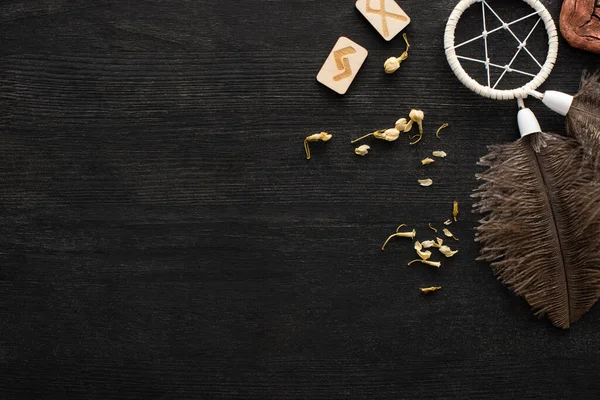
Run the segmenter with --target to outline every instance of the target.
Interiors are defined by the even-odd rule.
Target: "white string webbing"
[[[550,14],[539,0],[522,0],[534,9],[534,12],[510,22],[505,22],[489,4],[486,0],[461,0],[455,8],[447,22],[444,39],[444,46],[447,59],[454,73],[463,84],[476,93],[488,98],[508,100],[516,98],[523,98],[536,89],[547,79],[556,61],[558,50],[558,32]],[[504,29],[518,42],[517,50],[509,63],[505,65],[499,65],[491,62],[488,46],[488,35]],[[455,44],[455,33],[456,27],[464,11],[475,3],[481,3],[482,13],[482,34],[459,44]],[[537,59],[527,48],[527,42],[541,21],[544,23],[548,36],[548,51],[546,59],[543,65]],[[496,88],[506,74],[512,72],[532,77],[531,81],[520,88],[509,90],[500,90]],[[462,67],[460,60],[475,62],[485,65],[487,77],[487,86],[483,85],[471,78]],[[485,60],[457,55],[456,49],[480,39],[484,39]],[[536,74],[512,68],[514,62],[523,50],[540,68],[540,71]],[[524,40],[519,39],[510,27],[515,24],[538,15],[537,21]],[[498,19],[501,25],[494,29],[487,31],[486,15],[488,11]],[[504,69],[502,73],[493,85],[490,72],[492,68]]]

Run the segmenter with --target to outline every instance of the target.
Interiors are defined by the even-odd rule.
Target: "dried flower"
[[[441,262],[435,262],[427,260],[420,259],[416,259],[408,263],[408,266],[412,265],[413,263],[418,262],[435,267],[440,268],[441,266]]]
[[[422,165],[427,165],[432,163],[436,161],[435,160],[431,158],[427,157],[429,158],[426,158],[421,161]]]
[[[387,244],[393,237],[402,237],[414,239],[416,235],[416,230],[414,229],[410,232],[398,232],[399,229],[405,225],[403,224],[398,227],[395,233],[389,236],[382,246],[382,251],[384,251]]]
[[[414,137],[419,138],[413,142],[409,144],[413,145],[417,143],[422,139],[423,135],[423,127],[422,122],[424,119],[424,112],[420,110],[416,110],[414,109],[410,111],[409,115],[411,122],[417,123],[418,127],[419,127],[419,131],[418,135],[415,135],[411,137],[411,139],[416,138]],[[412,123],[411,126],[412,128]]]
[[[445,229],[444,227],[443,232],[446,237],[452,238],[457,241],[459,240],[446,228]]]
[[[351,140],[351,145],[357,142],[370,136],[373,136],[378,139],[382,139],[391,142],[397,140],[400,134],[400,131],[394,128],[384,129],[375,131],[360,137],[352,141]]]
[[[425,179],[421,180],[418,180],[419,184],[426,187],[431,186],[433,183],[434,182],[430,179]]]
[[[459,213],[459,205],[458,201],[454,200],[453,205],[453,210],[452,214],[455,222],[457,221],[457,217]]]
[[[325,132],[320,132],[322,133],[311,135],[305,138],[304,142],[304,146],[306,155],[306,159],[310,159],[311,155],[309,146],[308,142],[314,142],[321,141],[325,142],[329,141],[332,137],[332,135]]]
[[[385,61],[384,66],[385,73],[389,74],[393,73],[399,69],[400,65],[400,59],[396,57],[390,57]]]
[[[395,124],[395,129],[396,129],[401,132],[406,128],[407,123],[407,119],[405,118],[401,118],[397,120]]]
[[[450,125],[447,123],[445,123],[439,127],[436,132],[435,136],[439,138],[439,134],[441,130],[446,128]]]
[[[435,241],[431,240],[427,241],[424,241],[421,243],[423,247],[424,248],[439,247],[436,243]]]
[[[448,258],[454,256],[457,252],[458,254],[458,250],[454,251],[452,251],[450,247],[445,245],[440,247],[439,246],[439,251],[445,256]]]
[[[355,149],[355,154],[360,155],[358,156],[363,156],[367,155],[369,150],[370,150],[370,146],[366,145],[361,145]]]
[[[440,286],[431,286],[433,287],[421,288],[420,287],[420,291],[424,294],[428,294],[442,289],[442,287]]]
[[[418,241],[416,241],[414,247],[419,257],[423,260],[428,260],[431,256],[431,251],[422,251],[423,247],[422,244]]]
[[[401,62],[408,58],[408,51],[410,47],[406,33],[403,36],[403,37],[406,44],[406,48],[404,52],[398,57],[391,57],[386,60],[384,64],[384,69],[387,74],[393,73],[399,69]]]
[[[434,157],[438,157],[443,158],[447,156],[447,153],[443,151],[435,151],[432,153]]]
[[[390,129],[385,130],[382,135],[374,134],[375,137],[379,139],[383,139],[390,142],[398,139],[400,134],[400,131],[394,128],[390,128]]]
[[[433,226],[432,225],[430,222],[428,225],[430,229],[431,229],[436,233],[439,231]]]
[[[439,246],[443,245],[443,240],[441,238],[437,237],[436,236],[436,240],[438,245]]]

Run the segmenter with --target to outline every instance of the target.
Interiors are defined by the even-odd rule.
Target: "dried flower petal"
[[[444,223],[444,225],[448,226],[452,224],[452,221],[448,219],[448,221],[447,219]]]
[[[423,247],[421,243],[418,241],[416,241],[414,247],[419,257],[423,260],[428,260],[431,256],[431,251],[422,251]]]
[[[443,245],[443,240],[441,238],[437,237],[436,236],[436,240],[439,246]]]
[[[383,252],[384,251],[387,244],[393,237],[402,237],[414,239],[416,235],[416,230],[414,229],[410,232],[397,232],[389,236],[382,246],[381,248]]]
[[[453,210],[452,214],[455,222],[456,220],[457,222],[457,217],[459,213],[459,205],[458,201],[454,200],[453,205]]]
[[[422,165],[427,165],[433,163],[435,160],[431,158],[427,157],[429,158],[426,158],[421,161],[422,163]]]
[[[428,294],[442,289],[442,287],[440,286],[431,286],[433,287],[421,288],[420,287],[420,291],[424,294]]]
[[[436,233],[439,231],[433,226],[432,225],[430,222],[428,225],[430,229],[431,229]]]
[[[397,140],[400,134],[400,131],[394,128],[392,128],[384,131],[383,138],[384,140],[389,141],[393,141]]]
[[[401,118],[397,120],[395,124],[395,129],[396,129],[401,132],[406,128],[407,123],[407,119],[405,118]]]
[[[443,158],[447,156],[447,153],[443,151],[433,151],[433,156]]]
[[[360,155],[358,156],[363,156],[367,155],[369,150],[370,150],[370,146],[366,145],[362,145],[356,148],[355,149],[355,154]]]
[[[453,252],[449,246],[441,246],[439,249],[439,250],[442,254],[448,258],[454,256],[457,252],[458,254],[458,250],[454,251]]]
[[[423,248],[426,248],[437,247],[437,245],[435,241],[431,240],[427,241],[424,241],[421,243]]]
[[[448,237],[452,238],[457,241],[459,240],[446,228],[445,229],[444,227],[443,232],[446,237]]]
[[[390,74],[391,74],[398,70],[400,66],[400,59],[396,57],[390,57],[385,61],[384,65],[384,69],[385,73]]]
[[[306,155],[306,159],[310,159],[311,155],[309,146],[309,142],[315,142],[320,140],[324,142],[325,142],[329,141],[332,137],[332,135],[325,132],[320,132],[322,133],[311,135],[305,138],[304,142],[304,146]]]
[[[412,129],[413,125],[414,122],[411,119],[406,125],[403,131],[405,132],[409,132]]]
[[[433,183],[434,182],[430,179],[425,179],[421,180],[418,180],[419,184],[426,187],[431,186]]]
[[[417,259],[408,263],[408,266],[412,265],[414,263],[418,262],[431,266],[438,268],[442,267],[441,266],[441,262],[435,262],[427,260],[421,259]]]

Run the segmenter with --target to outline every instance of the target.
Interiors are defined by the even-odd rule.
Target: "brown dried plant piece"
[[[424,294],[426,294],[433,293],[433,292],[441,290],[443,288],[440,286],[434,286],[430,287],[420,288],[420,291]]]

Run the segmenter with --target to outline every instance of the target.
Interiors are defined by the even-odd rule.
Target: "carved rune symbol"
[[[386,0],[379,0],[379,9],[375,9],[371,7],[371,0],[367,0],[366,5],[366,12],[368,13],[377,14],[381,16],[382,22],[383,36],[388,37],[390,33],[388,27],[387,18],[391,18],[402,21],[408,21],[408,18],[402,15],[396,14],[386,11],[385,4]]]
[[[352,72],[349,60],[348,60],[347,56],[356,53],[356,50],[352,47],[349,46],[342,49],[338,50],[334,52],[334,57],[337,69],[344,72],[333,77],[334,81],[338,81],[352,76]]]

